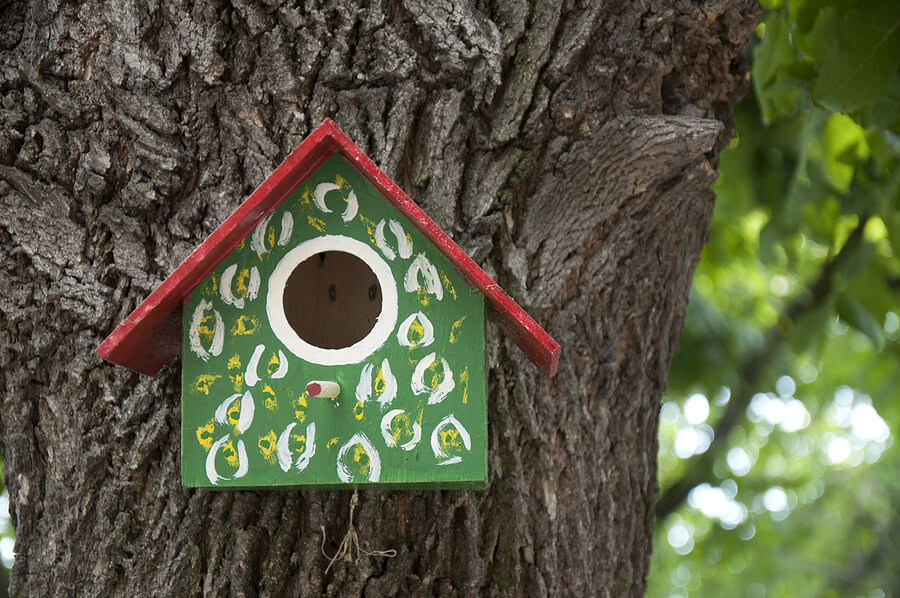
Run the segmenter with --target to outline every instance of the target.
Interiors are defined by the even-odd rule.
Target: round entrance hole
[[[322,251],[307,258],[295,267],[288,277],[283,293],[283,307],[286,321],[301,339],[310,345],[324,349],[341,349],[352,346],[367,336],[373,329],[382,311],[382,289],[375,274],[366,262],[352,254],[341,251]]]

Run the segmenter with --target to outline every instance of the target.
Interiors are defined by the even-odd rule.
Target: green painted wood
[[[487,433],[483,298],[464,282],[453,266],[340,155],[334,154],[225,259],[191,294],[184,304],[182,386],[182,474],[184,486],[223,488],[267,488],[278,487],[483,488],[487,482]],[[266,306],[272,272],[285,255],[305,242],[327,235],[339,235],[356,239],[374,250],[389,268],[397,289],[397,318],[386,341],[359,363],[320,366],[293,354],[272,329]],[[308,396],[306,385],[315,380],[336,381],[342,389],[337,400]],[[397,336],[403,322],[418,312],[433,325],[433,342],[421,346],[426,326],[417,318],[403,330],[412,346],[402,346]],[[399,223],[413,251],[404,257],[389,221]],[[325,182],[338,187],[322,194],[328,213],[316,205],[316,189]],[[440,289],[425,285],[427,264],[434,265]],[[358,203],[357,214],[347,214],[351,190]],[[378,224],[383,220],[384,248],[378,248]],[[359,384],[363,371],[371,371],[372,385]],[[384,401],[394,379],[397,393],[389,403]],[[415,263],[411,277],[415,289],[407,292],[405,281]],[[384,433],[381,426],[387,415],[394,415]],[[443,395],[451,376],[453,389]],[[258,356],[258,367],[251,368],[254,354]]]

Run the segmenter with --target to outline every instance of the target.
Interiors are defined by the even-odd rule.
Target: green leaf
[[[885,95],[889,81],[900,66],[900,3],[895,0],[868,0],[843,13],[832,12],[821,26],[817,25],[819,45],[828,52],[821,58],[818,80],[813,90],[813,98],[820,103],[836,111],[849,111],[877,101]]]
[[[854,298],[847,293],[843,293],[838,297],[836,305],[838,314],[842,320],[868,337],[879,351],[884,347],[884,338],[881,332],[881,327],[868,311]]]

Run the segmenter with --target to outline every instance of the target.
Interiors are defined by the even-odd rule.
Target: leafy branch
[[[759,387],[760,380],[770,365],[777,351],[789,337],[792,326],[800,317],[826,302],[834,291],[841,271],[863,243],[863,231],[870,216],[863,214],[842,247],[823,267],[816,279],[805,292],[799,294],[784,308],[777,321],[766,333],[762,347],[751,355],[740,369],[739,379],[743,383],[733,393],[724,412],[714,428],[714,437],[707,451],[689,461],[682,476],[661,493],[656,508],[656,516],[660,521],[679,508],[691,490],[700,483],[711,478],[715,461],[727,447],[729,433],[745,415],[747,407]]]

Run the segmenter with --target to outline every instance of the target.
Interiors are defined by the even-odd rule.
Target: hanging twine
[[[338,548],[336,552],[333,556],[329,556],[325,551],[324,547],[326,538],[325,525],[321,526],[322,536],[321,552],[325,558],[330,561],[324,573],[327,574],[331,567],[340,559],[350,562],[358,563],[362,555],[369,556],[378,556],[388,558],[392,558],[397,556],[397,552],[394,548],[385,551],[379,550],[369,551],[361,548],[359,544],[358,535],[354,527],[353,520],[355,509],[358,503],[358,493],[355,489],[350,501],[349,524],[349,528]],[[352,555],[355,549],[355,560]]]

